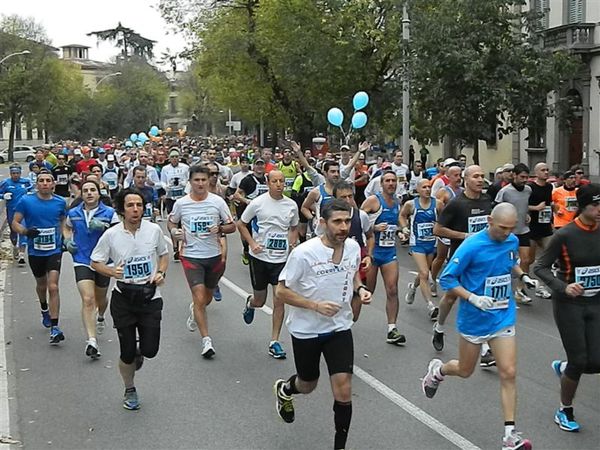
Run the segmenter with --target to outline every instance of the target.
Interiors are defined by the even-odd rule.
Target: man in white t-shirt
[[[353,318],[351,303],[353,295],[358,295],[363,303],[371,302],[371,292],[361,283],[359,274],[360,248],[357,242],[348,238],[351,224],[351,207],[343,200],[333,199],[322,208],[320,221],[324,232],[322,236],[306,241],[293,250],[279,277],[278,295],[290,308],[286,323],[292,338],[296,373],[286,381],[282,379],[276,381],[274,388],[277,404],[277,413],[287,423],[293,422],[295,417],[292,394],[308,394],[316,388],[320,374],[319,367],[322,353],[327,365],[334,398],[335,449],[345,448],[352,412],[352,396],[351,387],[354,353],[351,329]]]
[[[298,207],[294,201],[283,195],[285,184],[285,178],[282,172],[278,170],[272,170],[267,177],[268,191],[265,195],[258,196],[248,204],[237,224],[239,232],[244,240],[249,243],[249,264],[253,294],[247,298],[243,314],[244,321],[250,326],[254,317],[254,309],[262,307],[265,303],[267,296],[267,288],[270,283],[273,287],[273,301],[272,334],[269,346],[269,354],[276,359],[286,359],[286,353],[279,342],[279,338],[284,317],[284,303],[278,298],[276,287],[278,283],[280,273],[284,266],[289,254],[289,250],[294,248],[298,239],[297,227],[299,220]],[[252,223],[252,235],[247,226]]]
[[[216,354],[210,337],[209,337],[206,308],[213,298],[213,291],[225,270],[226,256],[222,251],[220,236],[235,232],[235,225],[228,207],[222,198],[209,192],[209,168],[200,165],[189,168],[190,193],[175,202],[167,223],[175,247],[182,241],[181,260],[185,275],[191,290],[193,300],[190,306],[190,316],[187,321],[188,330],[192,332],[198,328],[202,337],[202,356],[207,359],[211,358]],[[181,221],[181,228],[177,227]]]
[[[115,278],[117,282],[112,293],[110,308],[114,326],[117,330],[121,351],[119,363],[119,369],[125,388],[123,407],[129,410],[136,410],[141,408],[134,382],[135,371],[141,368],[144,357],[153,358],[159,350],[161,314],[163,302],[158,286],[163,285],[168,265],[168,250],[162,230],[158,225],[148,221],[142,220],[145,202],[143,194],[136,189],[131,188],[120,191],[115,198],[115,210],[123,217],[123,221],[104,232],[100,238],[90,257],[92,270],[102,275]],[[139,346],[136,340],[139,334]],[[108,265],[111,260],[116,263]]]

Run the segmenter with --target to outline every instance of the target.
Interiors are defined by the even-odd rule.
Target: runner
[[[400,212],[400,224],[402,232],[409,241],[411,253],[417,267],[418,271],[414,281],[409,283],[405,299],[407,304],[413,304],[417,287],[421,287],[421,292],[426,303],[430,320],[435,321],[439,313],[439,309],[433,302],[429,279],[436,248],[435,246],[436,240],[433,231],[440,208],[436,200],[431,198],[431,181],[422,178],[417,185],[416,189],[418,197],[405,203]]]
[[[224,199],[226,198],[226,186],[222,184],[219,178],[219,170],[217,164],[208,162],[206,165],[209,170],[209,180],[208,191]],[[226,236],[222,235],[219,239],[221,248],[221,255],[223,260],[226,261],[228,249]],[[218,283],[213,290],[213,299],[218,302],[222,300],[222,295]],[[186,189],[189,185],[189,181],[186,186]]]
[[[576,196],[577,189],[576,182],[576,177],[574,173],[570,171],[568,171],[563,174],[564,184],[561,186],[554,189],[552,195],[552,199],[554,210],[554,223],[555,229],[560,229],[573,221],[575,217],[578,208]]]
[[[518,220],[514,232],[519,240],[519,257],[521,269],[525,272],[529,272],[530,234],[530,230],[528,224],[530,220],[529,213],[529,201],[532,191],[531,187],[527,183],[529,176],[529,167],[522,163],[518,163],[514,168],[512,181],[501,189],[495,198],[495,203],[507,202],[516,207]],[[521,281],[517,281],[517,287],[515,291],[515,298],[519,303],[526,304],[531,304],[532,300],[526,293],[524,289],[524,285]]]
[[[13,221],[17,205],[22,197],[33,190],[33,186],[29,178],[22,177],[22,171],[21,166],[17,163],[12,163],[9,167],[9,171],[10,177],[2,181],[0,185],[0,194],[6,205],[7,222],[10,229],[10,239],[13,246],[13,259],[17,260],[19,268],[25,266],[25,252],[26,242],[25,238],[20,235],[13,226]]]
[[[63,229],[64,243],[67,250],[72,254],[77,288],[82,300],[82,318],[87,337],[85,355],[95,360],[101,356],[98,345],[96,334],[102,334],[105,328],[105,320],[104,315],[108,305],[106,294],[110,282],[110,278],[92,270],[90,257],[94,248],[107,228],[119,222],[119,219],[114,209],[101,203],[98,182],[87,180],[81,186],[81,202],[73,208],[69,209]]]
[[[51,171],[56,181],[55,194],[60,196],[66,199],[69,199],[71,194],[70,183],[71,176],[73,173],[73,169],[66,164],[66,156],[61,154],[57,155],[57,164]]]
[[[119,191],[115,199],[115,209],[124,221],[106,231],[101,237],[91,255],[91,268],[101,275],[117,279],[111,296],[110,311],[119,338],[120,350],[119,369],[125,388],[123,407],[129,410],[136,410],[140,408],[140,403],[134,382],[135,371],[141,368],[144,358],[154,358],[159,349],[163,301],[159,288],[164,282],[168,265],[168,249],[161,228],[156,224],[143,220],[144,202],[143,195],[133,187]],[[114,266],[108,264],[110,260],[115,262]]]
[[[466,168],[464,172],[465,191],[448,203],[441,213],[434,228],[434,235],[451,239],[448,257],[452,258],[454,252],[467,236],[487,228],[488,224],[487,216],[491,213],[491,203],[490,198],[483,194],[484,178],[483,170],[479,166],[473,165]],[[455,295],[451,293],[446,293],[440,302],[438,319],[433,328],[433,335],[432,344],[437,351],[442,351],[444,346],[444,327],[445,321],[456,299]],[[479,364],[483,367],[489,367],[495,365],[493,355],[485,343],[482,347],[482,358]]]
[[[61,197],[54,194],[55,182],[52,173],[43,168],[38,175],[36,183],[37,190],[36,194],[23,196],[16,207],[12,225],[14,231],[28,237],[28,255],[29,263],[36,282],[36,291],[40,303],[43,327],[50,328],[50,344],[57,344],[66,338],[59,326],[60,299],[59,292],[59,282],[62,254],[62,236],[61,232],[66,215],[66,201]]]
[[[400,205],[396,197],[397,181],[397,176],[392,170],[384,172],[381,176],[381,181],[383,192],[368,197],[360,208],[369,215],[370,222],[374,224],[373,229],[375,237],[375,244],[373,252],[373,261],[367,273],[367,286],[370,292],[374,292],[377,280],[377,272],[381,271],[386,293],[386,313],[388,326],[386,343],[403,346],[406,341],[405,336],[398,331],[396,323],[399,309],[398,292],[398,265],[396,251],[396,237],[398,230]]]
[[[133,174],[132,181],[132,186],[142,193],[144,200],[144,204],[143,219],[155,222],[159,212],[154,207],[158,199],[157,191],[153,188],[147,185],[147,171],[145,166],[135,166],[131,172]]]
[[[202,337],[202,356],[208,360],[216,354],[208,331],[208,325],[206,308],[212,300],[214,289],[225,270],[225,257],[222,253],[220,238],[221,234],[228,234],[235,231],[235,225],[226,204],[222,198],[209,192],[209,168],[202,166],[192,166],[189,171],[191,193],[176,201],[167,223],[175,247],[179,242],[183,242],[182,264],[192,295],[192,302],[190,306],[190,316],[187,321],[187,329],[192,332],[198,328]],[[177,226],[181,221],[182,229]]]
[[[287,148],[282,151],[282,160],[277,165],[277,169],[284,174],[285,180],[285,189],[282,193],[287,197],[291,197],[292,193],[292,187],[297,176],[301,171],[298,163],[292,159],[292,153],[290,149]]]
[[[177,147],[172,147],[169,153],[169,164],[163,167],[161,171],[161,186],[165,189],[166,193],[164,201],[164,205],[167,215],[171,213],[174,204],[177,199],[182,198],[185,194],[185,186],[189,176],[189,166],[179,162],[180,153]],[[178,262],[180,249],[177,243],[173,242],[173,258],[174,262]]]
[[[309,220],[309,225],[314,233],[318,234],[318,228],[321,208],[333,199],[333,186],[340,178],[340,171],[338,162],[329,160],[323,164],[323,173],[325,177],[325,182],[314,188],[309,192],[301,207],[301,213]],[[307,238],[313,233],[307,231]]]
[[[549,175],[549,170],[546,163],[540,162],[534,168],[535,180],[529,183],[532,191],[529,201],[529,212],[531,219],[529,224],[531,244],[529,254],[527,258],[529,266],[536,261],[536,249],[545,250],[550,239],[553,233],[552,224],[552,193],[553,189],[551,184],[547,182]],[[536,296],[546,299],[551,298],[551,293],[541,284],[535,292]]]
[[[352,214],[349,234],[348,237],[356,241],[359,245],[361,249],[361,263],[359,269],[359,273],[362,285],[367,283],[367,273],[373,261],[373,252],[375,244],[373,230],[367,213],[359,209],[354,198],[352,184],[346,180],[339,180],[334,186],[333,190],[334,198],[343,200],[352,207]],[[352,301],[353,321],[356,322],[360,314],[362,303],[358,296],[353,296]]]
[[[556,424],[564,431],[579,431],[581,425],[574,419],[573,402],[582,374],[600,374],[600,227],[600,184],[589,184],[579,188],[577,192],[579,215],[574,221],[557,231],[550,241],[534,270],[537,276],[549,286],[553,294],[554,319],[560,333],[567,361],[554,360],[551,366],[560,379],[560,406],[554,417]],[[558,271],[555,277],[552,266],[558,259]]]
[[[438,359],[431,360],[426,374],[422,381],[422,389],[427,398],[433,398],[440,384],[446,376],[470,377],[476,365],[481,345],[488,341],[496,357],[500,377],[501,399],[504,418],[504,435],[502,439],[502,450],[531,449],[530,441],[521,437],[515,428],[516,400],[516,341],[515,337],[516,307],[511,288],[511,273],[515,274],[527,284],[536,284],[517,264],[518,252],[518,239],[511,233],[517,223],[517,211],[511,204],[503,203],[496,206],[488,218],[489,228],[470,236],[454,253],[440,280],[441,287],[461,299],[457,319],[457,327],[459,334],[459,358],[445,363]],[[473,171],[472,167],[466,178],[470,178]]]
[[[301,393],[308,394],[316,388],[320,374],[319,366],[322,353],[328,368],[334,400],[333,408],[335,429],[334,449],[345,449],[352,413],[352,398],[351,385],[354,355],[351,327],[353,323],[350,303],[354,292],[365,305],[371,301],[371,293],[361,284],[359,275],[360,255],[359,245],[351,239],[347,239],[351,222],[351,207],[343,200],[335,199],[323,207],[320,220],[324,231],[323,235],[299,245],[291,254],[279,277],[278,296],[291,307],[286,323],[292,338],[296,373],[287,380],[279,379],[274,386],[278,415],[287,423],[293,423],[295,416],[292,395]]]
[[[278,277],[285,264],[290,250],[294,248],[298,240],[297,227],[299,219],[297,205],[290,199],[283,195],[286,184],[284,174],[278,170],[274,170],[269,173],[268,180],[269,193],[260,196],[251,201],[245,210],[237,224],[238,229],[244,240],[249,243],[250,251],[250,272],[253,290],[253,295],[248,296],[243,313],[244,322],[249,325],[253,322],[255,309],[263,306],[266,302],[268,285],[273,285],[273,300],[272,333],[268,351],[271,356],[276,359],[286,359],[286,354],[279,340],[285,312],[283,303],[279,297],[277,291]],[[247,229],[251,225],[252,235]]]

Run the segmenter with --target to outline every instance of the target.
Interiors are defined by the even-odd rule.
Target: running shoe
[[[550,299],[552,296],[550,292],[543,286],[540,285],[535,291],[535,295],[538,297],[545,299]]]
[[[62,332],[58,326],[52,326],[51,328],[49,342],[54,345],[54,344],[58,344],[65,339],[63,332]]]
[[[430,284],[430,288],[432,297],[436,297],[438,296],[437,287],[437,283],[436,281],[432,281]]]
[[[128,410],[137,410],[140,408],[140,404],[136,390],[135,391],[135,387],[132,391],[125,391],[123,403],[123,407]]]
[[[397,328],[393,328],[392,330],[388,332],[386,341],[387,343],[400,346],[405,344],[406,343],[406,339],[404,335],[400,333],[399,332]]]
[[[515,290],[515,297],[518,302],[525,305],[528,305],[532,303],[532,299],[526,294],[524,290],[520,289],[516,289],[518,290]]]
[[[496,365],[495,357],[492,353],[491,349],[488,349],[486,353],[480,357],[480,367],[485,368],[491,367]]]
[[[293,397],[287,395],[283,393],[283,386],[287,381],[280,379],[275,382],[273,389],[276,399],[276,411],[278,415],[284,422],[289,423],[294,422],[295,417],[295,413],[293,403]]]
[[[196,331],[198,327],[194,316],[194,306],[193,302],[191,302],[189,308],[189,315],[186,321],[186,326],[188,330],[188,331],[192,332]]]
[[[13,247],[13,260],[17,260],[19,258],[20,254],[19,248],[20,247],[17,246]]]
[[[90,357],[91,359],[95,360],[101,357],[101,353],[99,351],[96,341],[94,341],[88,340],[87,343],[85,351],[86,356]]]
[[[255,312],[254,308],[250,306],[250,304],[252,297],[253,296],[249,295],[246,300],[245,309],[244,307],[243,314],[243,318],[245,323],[249,325],[253,322]]]
[[[42,325],[46,328],[50,328],[52,325],[49,310],[43,310],[41,311],[42,319]]]
[[[554,360],[553,362],[552,360],[551,366],[555,374],[560,378],[562,377],[563,371],[563,361],[559,360]]]
[[[439,314],[439,308],[435,306],[432,304],[431,303],[428,307],[428,313],[430,320],[434,322],[436,321]]]
[[[204,337],[203,340],[202,356],[206,359],[210,359],[215,355],[215,351],[210,337]]]
[[[562,409],[562,408],[557,410],[554,416],[554,422],[558,425],[560,429],[569,432],[579,432],[580,427],[574,417],[573,408],[568,408]]]
[[[19,253],[18,260],[18,266],[20,267],[24,267],[26,263],[24,256],[22,253]]]
[[[136,371],[139,371],[142,367],[144,363],[144,357],[141,353],[139,347],[136,347],[136,354],[134,358],[135,368]]]
[[[405,302],[410,305],[413,304],[415,298],[416,290],[414,283],[410,282],[412,283],[408,283],[408,289],[405,295]]]
[[[433,333],[432,344],[435,350],[439,352],[443,351],[444,345],[444,334],[445,333],[438,331],[436,327],[437,323],[435,323],[433,327]]]
[[[213,297],[216,302],[220,302],[222,299],[222,294],[220,290],[220,287],[217,285],[214,289],[213,293]]]
[[[249,265],[249,255],[246,253],[242,253],[241,257],[241,261],[243,265]]]
[[[97,318],[96,325],[96,331],[98,335],[102,335],[104,333],[106,324],[104,318]]]
[[[428,366],[428,370],[425,376],[421,379],[422,390],[427,398],[433,398],[435,395],[439,386],[439,383],[444,380],[444,378],[440,371],[443,364],[441,360],[437,359],[432,359]]]
[[[268,353],[275,359],[286,359],[286,353],[283,349],[281,345],[278,341],[276,341],[269,345]]]
[[[513,430],[508,437],[504,436],[502,442],[502,450],[532,450],[532,445],[529,440],[522,437],[520,432]]]
[[[173,257],[173,261],[176,262],[180,262],[180,257],[179,250],[174,250]]]

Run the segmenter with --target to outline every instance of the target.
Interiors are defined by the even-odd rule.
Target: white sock
[[[444,333],[445,332],[444,325],[442,325],[438,322],[436,322],[435,325],[435,330],[440,333]]]
[[[565,371],[567,366],[567,361],[562,361],[560,365],[560,373],[563,374],[564,374]]]
[[[560,405],[560,409],[563,410],[566,408],[572,408],[572,404],[568,405],[564,405],[561,401]]]
[[[92,346],[97,347],[97,341],[95,337],[90,337],[89,339],[88,337],[87,343]]]
[[[396,329],[396,324],[392,323],[393,324],[388,324],[388,332],[391,332],[395,327]]]
[[[490,348],[486,341],[485,343],[482,344],[480,350],[480,355],[483,356],[487,353]]]
[[[269,346],[273,345],[279,341],[273,340],[271,341],[270,342]]]
[[[507,437],[507,438],[511,435],[513,430],[515,429],[515,425],[505,425],[505,437]]]

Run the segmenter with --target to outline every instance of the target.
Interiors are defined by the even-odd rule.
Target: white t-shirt
[[[240,219],[246,223],[252,223],[252,232],[254,240],[263,247],[263,251],[259,253],[254,253],[251,248],[249,253],[256,258],[269,263],[281,263],[286,261],[289,251],[288,233],[291,226],[298,226],[299,218],[298,208],[295,202],[285,196],[279,200],[274,199],[268,192],[252,200],[245,209]],[[255,222],[252,221],[256,218]]]
[[[106,231],[101,237],[91,255],[91,261],[106,263],[110,260],[114,261],[117,266],[124,263],[124,278],[118,281],[129,284],[145,284],[153,278],[158,269],[158,258],[168,253],[166,241],[159,225],[146,221],[142,221],[138,230],[133,234],[124,228],[123,223],[119,223]],[[161,296],[157,287],[154,299]]]
[[[229,188],[233,189],[237,189],[239,186],[240,181],[246,176],[250,174],[252,172],[249,170],[245,171],[245,172],[240,170],[240,171],[234,174],[231,179],[229,183]]]
[[[391,170],[395,172],[397,177],[397,188],[396,192],[399,198],[406,194],[407,190],[407,176],[409,169],[407,165],[402,162],[399,166],[392,162],[391,166]]]
[[[218,234],[212,234],[207,230],[211,227],[223,223],[231,223],[233,220],[230,212],[224,200],[220,197],[209,192],[207,198],[201,201],[194,201],[189,194],[176,201],[169,219],[173,223],[177,223],[181,222],[184,231],[183,246],[183,256],[186,257],[202,259],[210,258],[221,255],[221,248]]]
[[[161,183],[166,192],[167,198],[176,199],[182,197],[184,194],[184,189],[189,177],[188,173],[190,167],[183,163],[179,163],[175,168],[172,164],[168,164],[163,167],[161,171]]]
[[[333,249],[325,246],[320,237],[315,237],[296,247],[291,253],[285,266],[279,276],[279,280],[285,282],[286,287],[308,299],[315,301],[331,301],[341,304],[341,309],[332,317],[327,317],[313,310],[290,306],[286,324],[290,333],[296,338],[305,339],[314,338],[321,334],[350,329],[353,323],[352,316],[351,301],[354,289],[353,279],[360,266],[360,248],[357,242],[346,238],[341,261],[337,265],[332,262]]]

